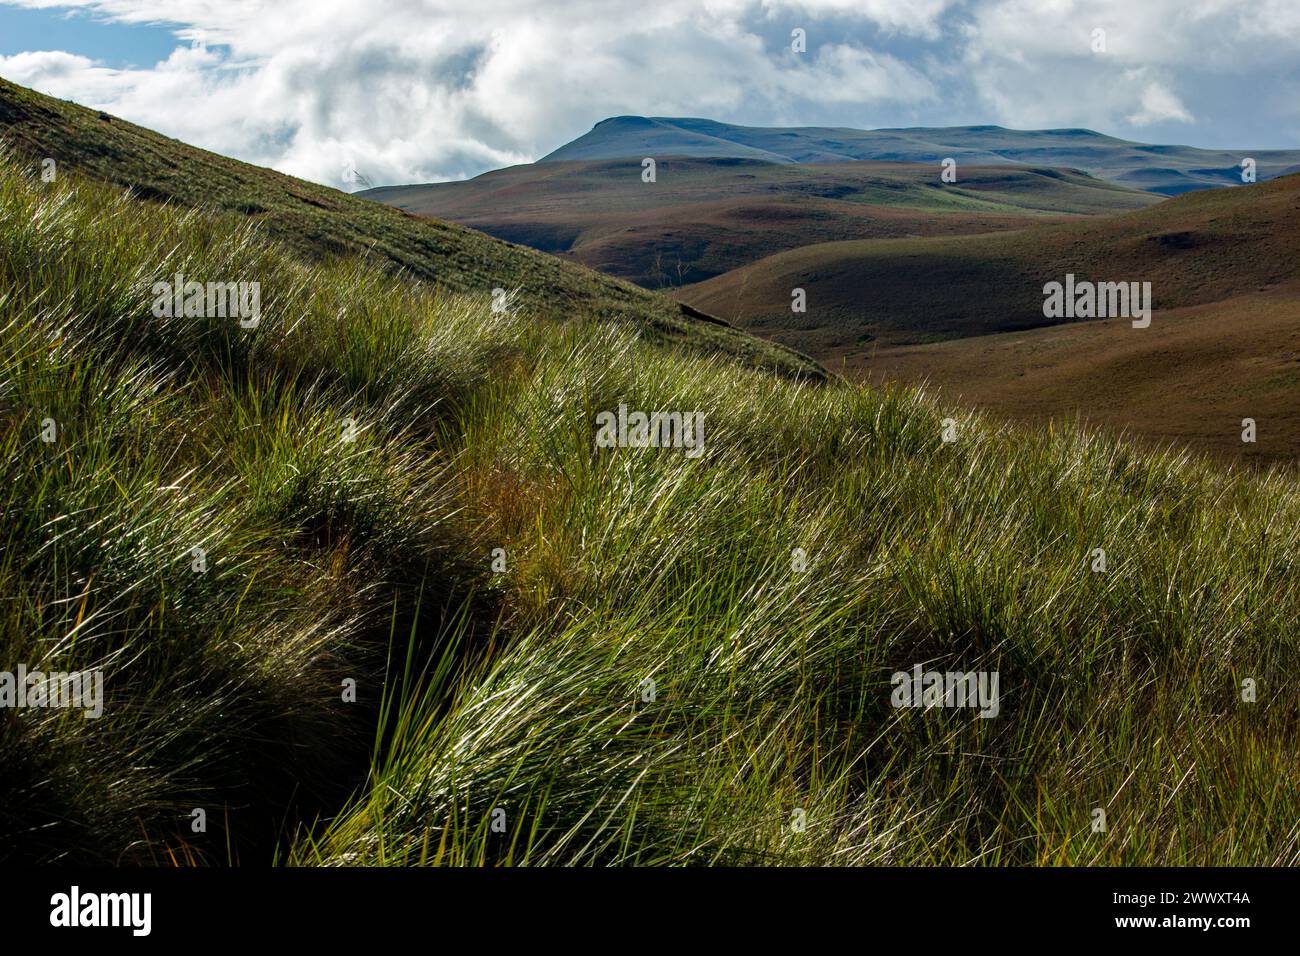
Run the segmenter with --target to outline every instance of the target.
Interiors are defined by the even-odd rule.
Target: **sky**
[[[0,0],[0,77],[113,114],[198,146],[339,188],[354,188],[353,169],[372,185],[453,180],[536,159],[614,115],[692,116],[748,125],[827,125],[863,128],[996,124],[1016,128],[1081,127],[1147,142],[1253,149],[1300,147],[1300,0],[585,0]],[[795,51],[795,30],[803,31],[805,50]]]

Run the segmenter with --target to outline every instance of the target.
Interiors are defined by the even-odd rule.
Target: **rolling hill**
[[[578,315],[632,322],[648,335],[670,338],[693,348],[724,351],[796,375],[822,376],[822,371],[806,358],[736,332],[723,323],[630,284],[451,223],[416,217],[384,205],[205,151],[113,117],[0,80],[0,137],[33,165],[52,158],[59,169],[128,189],[135,198],[223,212],[253,221],[269,236],[309,262],[362,252],[381,265],[450,291],[489,296],[495,287],[507,291],[513,304],[558,320]]]
[[[677,292],[683,300],[748,327],[823,354],[860,345],[862,354],[882,344],[906,344],[1025,329],[1055,323],[1043,315],[1043,285],[1071,273],[1092,281],[1151,281],[1154,308],[1167,309],[1209,303],[1300,279],[1300,263],[1295,254],[1300,216],[1300,177],[1294,175],[1241,189],[1202,191],[1129,213],[1037,225],[1007,233],[920,239],[850,241],[809,245],[765,259]],[[791,290],[798,286],[807,292],[807,313],[800,315],[791,312]]]
[[[677,292],[685,300],[814,355],[834,369],[883,381],[929,382],[949,396],[1025,420],[1083,414],[1095,423],[1227,454],[1286,461],[1300,453],[1300,380],[1296,376],[1300,307],[1294,292],[1300,282],[1300,176],[1292,175],[1241,189],[1195,192],[1137,212],[1038,225],[1004,234],[819,244],[785,252]],[[1150,282],[1155,313],[1150,328],[1135,330],[1127,319],[1064,322],[1043,317],[1044,285],[1068,274],[1090,281]],[[1272,430],[1255,445],[1241,445],[1240,419],[1267,416]],[[806,289],[807,313],[791,312],[791,288]]]
[[[1207,149],[1183,146],[1147,144],[1120,139],[1084,129],[1016,130],[995,126],[863,130],[847,128],[795,127],[747,127],[694,118],[619,116],[600,121],[591,131],[546,155],[540,162],[660,156],[734,157],[780,163],[838,163],[867,160],[938,165],[946,156],[957,160],[958,166],[1012,164],[1074,168],[1118,184],[1168,195],[1218,186],[1240,185],[1240,163],[1245,156],[1256,160],[1259,180],[1300,170],[1300,150]]]
[[[626,159],[537,163],[493,171],[463,182],[376,188],[360,194],[415,214],[454,221],[650,287],[679,286],[707,279],[768,255],[807,244],[846,239],[949,235],[1012,229],[1051,215],[1092,214],[1142,208],[1159,199],[1069,171],[1013,167],[964,167],[956,184],[941,183],[937,167],[895,163],[786,164],[753,159],[671,157],[658,160],[655,183],[642,182],[640,161]]]

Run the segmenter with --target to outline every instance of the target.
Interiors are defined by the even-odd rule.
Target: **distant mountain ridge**
[[[591,131],[543,157],[539,162],[606,159],[634,156],[736,157],[779,163],[839,163],[865,160],[935,164],[950,156],[960,165],[1018,164],[1075,168],[1104,180],[1165,195],[1175,195],[1200,189],[1241,184],[1241,161],[1254,158],[1259,181],[1300,170],[1300,150],[1214,149],[1133,142],[1085,129],[1016,130],[997,126],[881,129],[873,130],[825,127],[747,127],[698,118],[616,116],[597,123]]]

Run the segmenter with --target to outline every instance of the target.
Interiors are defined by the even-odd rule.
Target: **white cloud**
[[[17,83],[30,85],[35,81],[48,85],[56,83],[62,79],[72,78],[74,82],[79,78],[95,74],[103,74],[111,71],[96,70],[92,61],[88,58],[59,51],[35,51],[21,53],[8,57],[0,56],[0,74]]]
[[[1144,126],[1162,122],[1175,122],[1190,123],[1194,119],[1175,94],[1158,81],[1146,82],[1142,87],[1139,110],[1127,117],[1127,121],[1137,126]],[[1134,79],[1140,79],[1140,71],[1134,71]]]

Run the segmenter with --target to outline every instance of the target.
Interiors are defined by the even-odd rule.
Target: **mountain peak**
[[[655,125],[654,121],[644,116],[634,115],[618,115],[599,120],[592,128],[593,130],[613,126],[619,126],[630,127]]]

